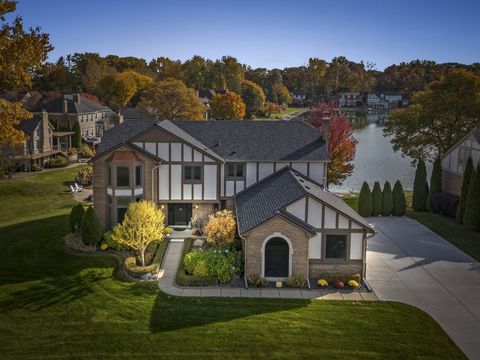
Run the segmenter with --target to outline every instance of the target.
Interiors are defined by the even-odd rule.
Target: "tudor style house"
[[[324,187],[329,159],[326,145],[321,133],[302,121],[181,121],[127,120],[105,133],[94,160],[94,208],[104,229],[110,228],[122,219],[130,203],[143,198],[153,201],[164,211],[167,225],[186,226],[194,214],[208,213],[216,209],[228,208],[235,212],[244,251],[246,274],[257,273],[268,278],[283,278],[297,272],[306,275],[332,271],[365,274],[366,235],[372,231],[369,224],[339,198]],[[324,129],[329,127],[326,119]]]
[[[469,157],[471,157],[475,168],[480,162],[480,131],[472,131],[456,144],[441,157],[442,177],[442,191],[448,193],[459,196],[461,192],[461,188],[463,180],[463,174],[466,163]]]

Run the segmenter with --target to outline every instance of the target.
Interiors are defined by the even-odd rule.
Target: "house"
[[[459,196],[461,192],[461,188],[463,180],[463,174],[467,160],[471,156],[475,169],[480,160],[480,131],[472,131],[462,139],[443,155],[441,159],[442,175],[442,192],[444,192]]]
[[[130,203],[142,199],[154,201],[165,212],[165,220],[168,225],[186,226],[193,215],[210,213],[216,209],[228,209],[235,211],[245,256],[247,272],[261,274],[268,278],[282,278],[298,271],[305,275],[327,271],[365,273],[366,235],[372,230],[368,224],[344,203],[342,199],[325,189],[328,158],[327,146],[320,132],[303,122],[283,121],[213,121],[127,120],[106,133],[93,160],[94,175],[93,186],[95,202],[94,207],[103,228],[107,229],[121,221]],[[324,130],[328,130],[328,121],[324,120]]]
[[[44,110],[48,112],[51,121],[60,122],[68,122],[71,124],[75,122],[79,122],[80,128],[81,136],[87,139],[103,136],[105,131],[114,126],[115,122],[115,113],[109,107],[101,105],[78,94],[69,94],[60,96],[48,102],[38,106],[31,111],[34,113],[40,113]]]
[[[361,105],[362,99],[358,92],[341,92],[338,94],[339,98],[339,106],[342,107],[355,107],[359,105],[359,102]]]
[[[388,104],[388,108],[396,108],[404,106],[404,95],[402,92],[396,91],[390,91],[384,93],[385,102]]]
[[[408,100],[402,92],[394,91],[389,92],[381,93],[369,93],[367,96],[367,107],[374,109],[391,109],[395,108],[408,106]]]
[[[40,114],[35,114],[32,118],[21,121],[15,128],[22,131],[26,134],[27,138],[18,148],[18,154],[17,158],[23,162],[26,162],[27,167],[33,165],[43,167],[49,159],[59,156],[67,156],[67,151],[71,146],[71,137],[75,132],[56,132],[49,120],[49,114],[45,111]]]
[[[306,100],[306,95],[303,93],[293,92],[291,93],[292,99],[292,105],[302,106],[304,105]]]

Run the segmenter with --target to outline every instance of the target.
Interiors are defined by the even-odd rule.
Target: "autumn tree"
[[[413,104],[405,109],[398,109],[390,113],[389,119],[384,129],[385,136],[391,136],[394,150],[416,159],[421,158],[427,160],[432,160],[443,154],[473,129],[480,127],[480,77],[468,71],[460,69],[451,71],[441,80],[430,83],[426,89],[415,94],[413,98]]]
[[[232,91],[230,91],[224,94],[215,94],[210,104],[212,110],[212,114],[213,118],[218,119],[230,120],[233,119],[243,119],[245,115],[246,110],[246,106],[241,97],[237,94]]]
[[[106,76],[100,83],[101,92],[100,93],[102,97],[111,103],[123,107],[127,105],[135,94],[140,90],[143,89],[152,82],[151,78],[140,74],[132,70],[128,70],[121,73],[116,73]]]
[[[275,93],[278,104],[284,104],[289,105],[292,101],[293,99],[291,94],[287,87],[282,83],[278,83],[274,85],[273,90]]]
[[[246,108],[246,117],[251,118],[261,109],[264,103],[266,98],[263,89],[258,85],[253,82],[245,79],[242,83],[242,98],[245,104]]]
[[[112,240],[122,247],[126,247],[140,252],[142,264],[145,267],[145,252],[148,246],[154,242],[163,240],[164,232],[164,213],[156,207],[154,202],[142,200],[141,201],[130,204],[124,218],[123,222],[115,226],[112,231]]]
[[[156,81],[146,88],[140,98],[139,107],[143,108],[155,118],[160,119],[172,119],[200,120],[204,119],[204,107],[200,103],[195,91],[186,87],[184,83],[180,80],[170,78],[162,81]]]
[[[236,231],[236,223],[235,218],[232,211],[224,209],[226,210],[217,211],[217,212],[209,216],[209,221],[205,227],[205,231],[207,236],[207,242],[213,245],[223,245],[232,244],[235,239]]]
[[[308,64],[306,71],[305,78],[305,86],[309,100],[317,101],[320,96],[326,93],[326,74],[328,66],[327,62],[324,60],[316,58],[310,58]]]
[[[167,57],[160,57],[151,60],[148,66],[158,80],[166,80],[167,78],[171,78],[182,79],[182,65],[181,61],[177,60],[172,60]]]
[[[193,88],[198,90],[211,87],[211,73],[213,68],[213,64],[211,60],[207,60],[201,56],[195,55],[190,59],[184,62],[184,63],[181,67],[181,74],[184,81],[187,87]],[[178,75],[174,77],[178,78]],[[224,86],[219,86],[222,88]]]
[[[320,104],[312,108],[310,115],[311,123],[321,131],[323,126],[322,121],[323,117],[329,117],[328,141],[327,141],[330,160],[327,177],[329,183],[334,184],[340,184],[353,172],[354,166],[352,162],[355,156],[357,142],[353,136],[353,133],[349,123],[344,113],[336,111],[334,103]]]

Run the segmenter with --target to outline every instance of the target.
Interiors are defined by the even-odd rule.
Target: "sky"
[[[480,0],[426,0],[341,0],[238,1],[136,0],[18,0],[17,14],[23,17],[26,26],[39,26],[48,33],[55,48],[50,54],[49,61],[74,52],[96,52],[104,56],[109,54],[140,57],[148,61],[159,56],[165,56],[183,61],[195,55],[216,59],[224,55],[230,55],[253,67],[278,68],[305,65],[310,57],[317,57],[329,61],[336,56],[344,56],[353,61],[371,61],[380,70],[392,64],[417,59],[426,59],[441,62],[459,62],[469,64],[480,61]]]

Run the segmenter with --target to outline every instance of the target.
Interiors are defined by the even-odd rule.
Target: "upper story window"
[[[136,165],[135,168],[135,186],[137,187],[142,186],[142,174],[141,169],[142,169],[141,165]]]
[[[245,164],[243,163],[231,163],[227,165],[227,180],[244,180],[245,178]]]
[[[202,166],[186,165],[184,166],[183,179],[184,183],[192,183],[190,184],[198,183],[202,183]]]
[[[129,167],[125,166],[118,166],[116,169],[116,186],[119,187],[129,187],[130,185],[130,171]]]
[[[338,235],[327,234],[325,238],[326,239],[325,250],[325,259],[346,259],[347,239],[347,235],[340,234]]]

